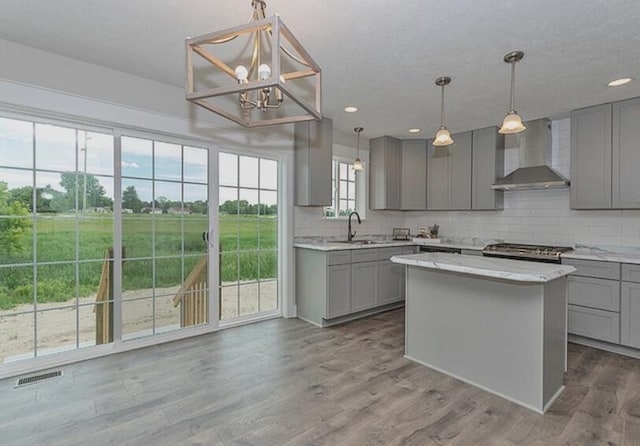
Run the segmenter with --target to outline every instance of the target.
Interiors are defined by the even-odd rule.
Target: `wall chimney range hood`
[[[491,187],[495,190],[520,190],[543,189],[566,187],[570,184],[569,180],[550,167],[551,153],[551,123],[548,118],[537,119],[526,123],[527,130],[519,134],[505,136],[505,147],[519,147],[520,159],[520,167],[504,177],[497,180]]]

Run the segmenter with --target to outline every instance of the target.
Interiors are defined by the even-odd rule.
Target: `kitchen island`
[[[566,350],[567,328],[566,276],[576,269],[565,265],[438,253],[393,256],[391,262],[406,265],[406,329],[405,354],[407,358],[481,388],[540,413],[544,413],[564,388],[563,377],[566,367]]]

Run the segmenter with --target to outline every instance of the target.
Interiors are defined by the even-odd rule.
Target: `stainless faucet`
[[[357,218],[358,222],[358,224],[361,224],[361,219],[358,213],[359,212],[354,211],[349,214],[348,221],[348,242],[352,242],[356,234],[356,230],[352,232],[352,223],[351,219],[354,214]]]

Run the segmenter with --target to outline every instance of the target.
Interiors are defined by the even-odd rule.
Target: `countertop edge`
[[[528,273],[510,272],[488,269],[478,266],[450,264],[445,261],[438,261],[419,259],[408,259],[407,256],[393,256],[390,260],[395,263],[418,267],[433,270],[447,271],[451,272],[468,274],[473,276],[506,280],[525,283],[534,283],[543,284],[569,275],[578,270],[570,265],[559,265],[559,271],[536,273]],[[519,259],[514,262],[521,262]]]
[[[619,263],[636,264],[640,264],[640,257],[629,256],[624,254],[616,253],[592,253],[594,254],[583,253],[569,252],[561,255],[562,259],[590,260],[597,261],[601,261]]]

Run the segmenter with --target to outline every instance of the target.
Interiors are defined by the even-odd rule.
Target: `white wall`
[[[572,245],[576,243],[640,246],[640,211],[575,211],[570,209],[570,195],[569,188],[552,190],[532,191],[515,191],[505,192],[504,210],[488,212],[429,212],[407,213],[404,224],[414,232],[420,227],[439,223],[441,235],[447,237],[476,237],[486,239],[496,238],[516,242],[542,243]],[[570,177],[570,118],[552,122],[552,166],[566,177]],[[506,154],[505,171],[510,172],[518,166],[518,151],[510,148]]]

